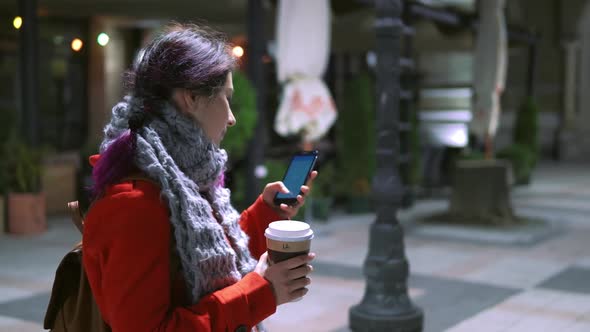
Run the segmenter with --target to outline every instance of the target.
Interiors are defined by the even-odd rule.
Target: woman
[[[129,77],[128,97],[114,107],[111,122],[105,127],[100,156],[92,156],[95,203],[86,217],[83,238],[84,243],[83,262],[92,290],[104,320],[115,331],[249,331],[276,311],[276,306],[306,295],[310,279],[306,277],[313,268],[308,264],[314,257],[313,253],[268,266],[263,231],[271,221],[293,217],[305,199],[299,195],[297,207],[273,206],[272,199],[277,192],[288,192],[281,182],[269,184],[254,204],[240,215],[230,206],[229,191],[221,186],[227,155],[219,146],[227,129],[237,122],[229,106],[233,92],[232,77],[235,61],[223,40],[215,34],[195,25],[172,25],[149,44],[138,58]],[[132,178],[136,173],[150,180]],[[303,186],[301,191],[306,195],[310,188]]]

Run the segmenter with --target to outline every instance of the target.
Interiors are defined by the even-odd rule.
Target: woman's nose
[[[230,127],[235,125],[237,121],[236,120],[236,119],[233,114],[234,113],[230,111],[229,113],[228,126]]]

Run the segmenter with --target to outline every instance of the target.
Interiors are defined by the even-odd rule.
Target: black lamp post
[[[402,7],[402,0],[375,0],[376,18],[375,24],[376,36],[377,66],[376,70],[377,84],[377,116],[376,120],[377,136],[377,170],[372,184],[374,200],[377,212],[377,218],[370,231],[369,252],[364,265],[364,273],[367,279],[365,293],[361,303],[351,308],[349,314],[350,328],[354,331],[385,331],[389,332],[421,331],[423,324],[423,314],[421,309],[413,305],[408,295],[407,282],[409,266],[405,256],[403,237],[403,231],[397,219],[397,212],[401,205],[404,190],[397,169],[397,155],[399,151],[399,136],[400,64],[401,42],[403,24],[401,19]]]

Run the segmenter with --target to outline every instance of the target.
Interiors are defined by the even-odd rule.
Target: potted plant
[[[8,179],[8,232],[14,234],[25,235],[43,233],[46,229],[46,217],[45,198],[40,186],[41,176],[41,154],[39,150],[32,148],[21,142],[15,139],[10,139],[6,145],[6,172],[12,176]]]

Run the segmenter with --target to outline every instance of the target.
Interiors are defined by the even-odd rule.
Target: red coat
[[[249,331],[254,326],[275,312],[276,303],[271,284],[255,272],[250,273],[237,283],[203,297],[197,304],[184,306],[179,299],[184,298],[184,282],[170,294],[170,236],[171,229],[167,206],[161,201],[159,188],[148,182],[132,181],[111,186],[107,189],[103,198],[96,202],[86,217],[83,238],[83,263],[94,295],[103,316],[114,332],[171,331]],[[249,249],[256,260],[266,249],[263,232],[270,222],[281,219],[260,197],[255,203],[241,214],[240,225],[250,238]]]

